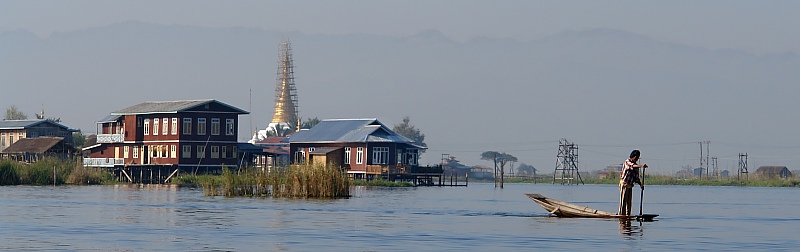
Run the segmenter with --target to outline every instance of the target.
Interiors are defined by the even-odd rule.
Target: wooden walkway
[[[442,173],[404,173],[400,174],[394,174],[388,178],[385,179],[395,182],[401,181],[410,182],[416,186],[435,186],[442,187],[449,186],[456,187],[460,186],[467,187],[469,182],[468,177],[461,177],[451,176],[447,177]]]

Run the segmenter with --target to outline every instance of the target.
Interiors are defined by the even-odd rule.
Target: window
[[[144,119],[144,133],[142,134],[146,135],[149,135],[150,127],[149,125],[150,121],[149,119]]]
[[[214,135],[219,135],[220,133],[220,119],[218,118],[212,118],[211,123],[211,134]]]
[[[357,149],[356,164],[362,164],[363,162],[363,147],[358,147]]]
[[[201,145],[198,145],[197,148],[197,158],[204,158],[205,156],[205,146]]]
[[[351,147],[345,147],[344,150],[345,154],[344,155],[344,164],[350,164],[351,154]]]
[[[185,158],[191,158],[191,146],[189,145],[183,145],[182,148],[182,157]]]
[[[128,158],[129,156],[129,146],[124,146],[123,151],[123,158]]]
[[[177,150],[176,149],[176,145],[171,145],[170,148],[170,158],[176,158],[176,154]]]
[[[167,148],[170,146],[164,145],[159,147],[160,152],[161,150],[160,157],[164,158],[168,158],[169,157],[168,154],[169,149]]]
[[[153,122],[153,135],[158,135],[159,133],[159,119],[157,118],[155,118]]]
[[[411,165],[417,165],[418,157],[418,150],[416,149],[412,149],[414,150],[409,150],[407,154],[407,163]]]
[[[211,146],[211,158],[215,159],[218,158],[219,158],[219,146]]]
[[[237,154],[237,151],[236,146],[229,146],[231,147],[226,146],[222,146],[222,157],[225,158],[235,158]]]
[[[171,134],[173,135],[177,135],[177,118],[171,118]]]
[[[139,117],[137,119],[137,127],[142,127],[143,125],[143,118]]]
[[[235,131],[234,130],[235,125],[234,124],[234,120],[232,119],[226,119],[226,135],[234,135]]]
[[[133,148],[133,152],[132,157],[134,158],[138,158],[139,156],[139,148],[138,146],[134,146]]]
[[[4,132],[2,136],[0,136],[0,149],[4,149],[6,145],[6,137]]]
[[[150,157],[155,158],[157,158],[159,154],[158,147],[159,146],[150,146]]]
[[[305,162],[305,153],[301,148],[300,150],[296,151],[294,157],[294,163],[297,164],[304,164]]]
[[[168,135],[168,127],[169,121],[168,123],[168,118],[163,118],[162,121],[162,135]]]
[[[386,164],[388,163],[389,155],[389,148],[387,147],[373,147],[372,155],[373,153],[372,162],[374,164]]]
[[[183,130],[182,130],[184,135],[191,135],[192,129],[192,119],[190,118],[183,118]]]
[[[200,135],[205,135],[206,133],[206,119],[204,118],[198,118],[197,121],[197,134]]]
[[[401,150],[399,149],[397,149],[396,154],[397,154],[396,156],[396,160],[397,164],[403,164],[403,158],[404,156]]]

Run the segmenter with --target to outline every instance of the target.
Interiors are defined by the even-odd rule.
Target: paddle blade
[[[637,215],[636,218],[637,221],[647,222],[651,222],[658,216],[660,215],[656,214],[640,214],[642,215]]]

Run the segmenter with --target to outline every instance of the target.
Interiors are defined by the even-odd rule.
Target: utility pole
[[[561,180],[561,184],[565,184],[565,179],[567,184],[571,184],[574,179],[574,177],[576,174],[579,180],[574,182],[583,184],[583,182],[578,169],[578,147],[576,144],[568,142],[565,138],[559,139],[559,150],[558,150],[556,166],[554,171],[553,180],[553,184],[555,183],[556,177],[560,170],[561,175],[560,180]]]
[[[704,168],[706,171],[706,176],[708,179],[709,175],[709,149],[710,141],[702,141],[697,143],[701,144],[700,145],[700,168]],[[705,159],[704,160],[703,151],[703,143],[704,145],[705,143],[706,147]],[[701,175],[701,180],[702,178],[702,172]]]
[[[720,178],[720,176],[717,165],[717,157],[713,157],[711,158],[713,171],[712,174],[713,176],[718,179]]]
[[[747,169],[748,163],[748,155],[747,153],[741,154],[743,153],[739,153],[739,165],[738,169],[737,180],[740,180],[743,175],[745,176],[745,180],[747,180],[749,176],[748,175],[748,167]]]

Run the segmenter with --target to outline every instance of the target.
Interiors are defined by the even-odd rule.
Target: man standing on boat
[[[638,183],[643,191],[644,187],[639,178],[639,168],[647,168],[648,164],[637,164],[640,157],[640,151],[636,149],[631,152],[630,157],[623,164],[620,181],[620,196],[619,215],[625,215],[629,216],[631,214],[632,194],[634,183]]]

